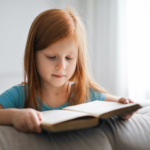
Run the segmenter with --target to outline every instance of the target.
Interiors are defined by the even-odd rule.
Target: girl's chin
[[[59,87],[64,85],[66,82],[61,82],[57,83],[50,84],[53,85],[55,87]]]

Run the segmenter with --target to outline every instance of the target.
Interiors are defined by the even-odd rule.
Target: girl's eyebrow
[[[74,51],[70,51],[70,52],[67,53],[69,54],[75,54],[75,52]]]
[[[51,50],[50,52],[45,52],[48,53],[46,54],[53,53],[57,54],[58,52]],[[66,54],[75,54],[77,52],[71,51]]]

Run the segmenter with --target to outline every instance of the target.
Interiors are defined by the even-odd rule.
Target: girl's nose
[[[65,59],[64,61],[63,59],[59,61],[55,68],[57,69],[55,70],[61,70],[62,68],[62,70],[66,69]]]

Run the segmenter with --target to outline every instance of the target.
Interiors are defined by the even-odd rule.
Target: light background
[[[134,38],[135,34],[131,34],[134,28],[135,28],[136,22],[132,22],[137,15],[133,13],[135,8],[138,13],[138,6],[143,8],[147,5],[148,0],[93,0],[24,0],[0,0],[0,93],[17,84],[21,83],[23,80],[23,58],[26,41],[29,29],[32,22],[37,15],[43,11],[48,9],[55,8],[63,8],[68,5],[75,7],[83,20],[87,30],[88,49],[93,73],[96,81],[109,92],[114,95],[125,96],[136,98],[150,98],[150,90],[149,85],[150,81],[148,77],[150,70],[148,64],[146,70],[142,70],[142,74],[139,74],[138,70],[134,71],[134,68],[138,68],[140,66],[136,62],[132,63],[134,59],[138,62],[141,55],[142,49],[138,49],[139,56],[135,58],[137,50],[138,44],[137,40],[134,40],[134,44],[135,45],[131,44]],[[145,56],[149,56],[149,48],[145,47]],[[148,14],[145,19],[150,16],[149,12],[145,12],[141,18],[146,14]],[[143,19],[143,23],[141,29],[143,29],[145,23]],[[141,68],[145,68],[144,66],[150,62],[146,62]],[[147,79],[143,80],[145,74],[147,74]],[[139,32],[139,28],[133,32]],[[134,80],[137,74],[139,77]],[[144,92],[140,95],[140,91]],[[145,37],[147,40],[150,37]],[[133,4],[139,4],[139,6],[135,5]],[[136,51],[131,51],[134,49]],[[144,55],[142,60],[144,60]],[[137,83],[139,82],[141,86]],[[141,2],[143,7],[140,4]],[[140,37],[143,39],[144,37]]]

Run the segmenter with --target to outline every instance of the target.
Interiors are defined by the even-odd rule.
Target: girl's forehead
[[[51,54],[56,53],[60,53],[58,52],[62,53],[60,52],[64,50],[60,49],[59,51],[57,50],[51,50],[47,52],[49,53],[53,53]],[[76,49],[75,51],[73,50],[69,51],[65,51],[69,54],[75,54],[76,53]]]
[[[52,44],[45,49],[43,50],[46,52],[57,53],[55,52],[65,51],[69,53],[76,53],[78,49],[78,45],[75,39],[71,37],[67,38],[66,38],[58,41]]]

